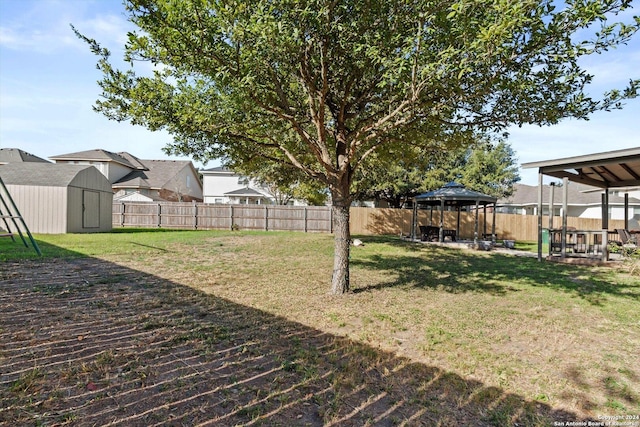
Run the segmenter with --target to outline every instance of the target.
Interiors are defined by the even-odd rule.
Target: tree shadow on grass
[[[354,292],[363,292],[390,287],[438,288],[452,293],[471,292],[484,292],[498,295],[517,291],[513,283],[544,287],[575,294],[596,305],[601,304],[603,295],[611,295],[640,300],[640,282],[617,283],[603,273],[598,274],[590,267],[544,262],[540,262],[535,258],[488,252],[490,253],[431,245],[422,245],[396,239],[381,237],[363,238],[364,242],[386,244],[409,249],[408,255],[353,254],[351,262],[353,267],[394,273],[395,280],[355,289]]]
[[[168,425],[308,425],[312,426],[407,425],[479,426],[498,425],[547,425],[554,421],[576,421],[578,416],[431,366],[416,363],[372,347],[342,338],[144,273],[93,258],[32,260],[0,264],[3,274],[0,280],[0,424],[161,426]]]

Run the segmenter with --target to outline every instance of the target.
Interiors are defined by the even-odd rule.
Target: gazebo
[[[495,240],[495,205],[498,198],[467,189],[464,185],[454,182],[450,182],[441,188],[414,197],[412,221],[412,236],[415,240],[418,217],[418,210],[420,206],[429,206],[431,209],[439,207],[441,212],[439,226],[438,241],[443,242],[445,237],[444,218],[444,212],[446,207],[455,207],[457,212],[457,218],[455,234],[458,237],[460,233],[460,212],[462,207],[469,206],[475,206],[474,243],[477,243],[479,233],[478,232],[479,221],[478,217],[480,205],[484,207],[485,213],[485,231],[486,229],[486,209],[487,205],[494,205],[491,234],[493,243]]]

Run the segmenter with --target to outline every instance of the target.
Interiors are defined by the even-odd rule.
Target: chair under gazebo
[[[486,230],[486,209],[488,205],[493,205],[492,214],[491,240],[494,244],[496,239],[495,226],[495,205],[498,198],[468,189],[464,185],[454,182],[450,182],[438,189],[415,196],[413,200],[412,231],[411,239],[416,239],[418,224],[418,210],[425,207],[436,208],[440,209],[438,232],[438,241],[442,243],[448,235],[454,240],[460,236],[460,213],[462,207],[475,207],[474,238],[473,236],[474,243],[478,243],[479,231],[479,210],[481,205],[485,211],[484,220],[484,230]],[[445,229],[444,222],[444,212],[447,207],[452,207],[456,209],[457,215],[455,234],[450,230]]]

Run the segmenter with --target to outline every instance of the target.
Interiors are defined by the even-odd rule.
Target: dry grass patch
[[[109,246],[99,254],[87,241],[80,244],[108,264],[84,276],[103,296],[81,301],[109,317],[124,306],[115,303],[124,295],[136,308],[136,318],[119,315],[113,322],[151,333],[166,346],[161,353],[147,356],[166,360],[180,375],[171,376],[147,359],[134,361],[114,351],[113,368],[136,372],[130,386],[144,387],[174,387],[160,398],[168,401],[187,392],[193,371],[210,378],[204,369],[221,350],[245,356],[225,364],[227,385],[213,393],[223,401],[242,395],[232,408],[216,409],[240,424],[253,420],[267,424],[303,413],[301,424],[320,425],[415,425],[506,425],[517,421],[522,425],[545,425],[551,420],[571,420],[603,414],[640,414],[640,308],[638,279],[611,269],[540,263],[533,259],[412,244],[391,238],[362,237],[366,246],[352,249],[351,294],[337,297],[328,294],[332,259],[332,236],[295,233],[190,233],[122,234],[119,246]],[[10,382],[19,402],[21,389],[33,392],[35,384],[61,378],[37,365],[30,365]],[[77,384],[93,383],[111,388],[93,357],[86,368],[74,366]],[[66,290],[56,280],[37,285],[39,296],[60,298]],[[86,323],[86,312],[70,312],[65,322],[75,325]],[[16,282],[19,269],[10,268],[0,280]],[[34,331],[18,329],[13,336],[32,341]],[[287,406],[292,390],[296,390],[295,404]],[[209,408],[198,419],[213,419]],[[71,287],[70,296],[87,291]],[[0,365],[8,360],[0,348]]]

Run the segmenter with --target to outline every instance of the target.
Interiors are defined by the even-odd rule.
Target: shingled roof
[[[52,160],[73,161],[90,161],[113,162],[119,163],[132,169],[137,169],[137,166],[132,163],[126,158],[119,154],[102,149],[94,149],[85,151],[70,153],[48,157]]]
[[[0,175],[5,184],[10,185],[44,186],[55,187],[65,187],[71,184],[82,170],[92,168],[99,173],[93,166],[87,165],[61,164],[56,164],[48,162],[24,162],[22,163],[11,163],[0,166]]]
[[[122,188],[141,188],[160,189],[164,187],[167,182],[175,177],[180,171],[186,167],[193,167],[191,161],[175,160],[137,160],[141,164],[145,166],[146,170],[136,170],[131,172],[113,184],[113,189]]]
[[[20,149],[14,148],[0,148],[0,164],[5,163],[13,163],[17,162],[19,163],[28,162],[47,163],[51,163],[45,159],[39,157],[24,151]]]

